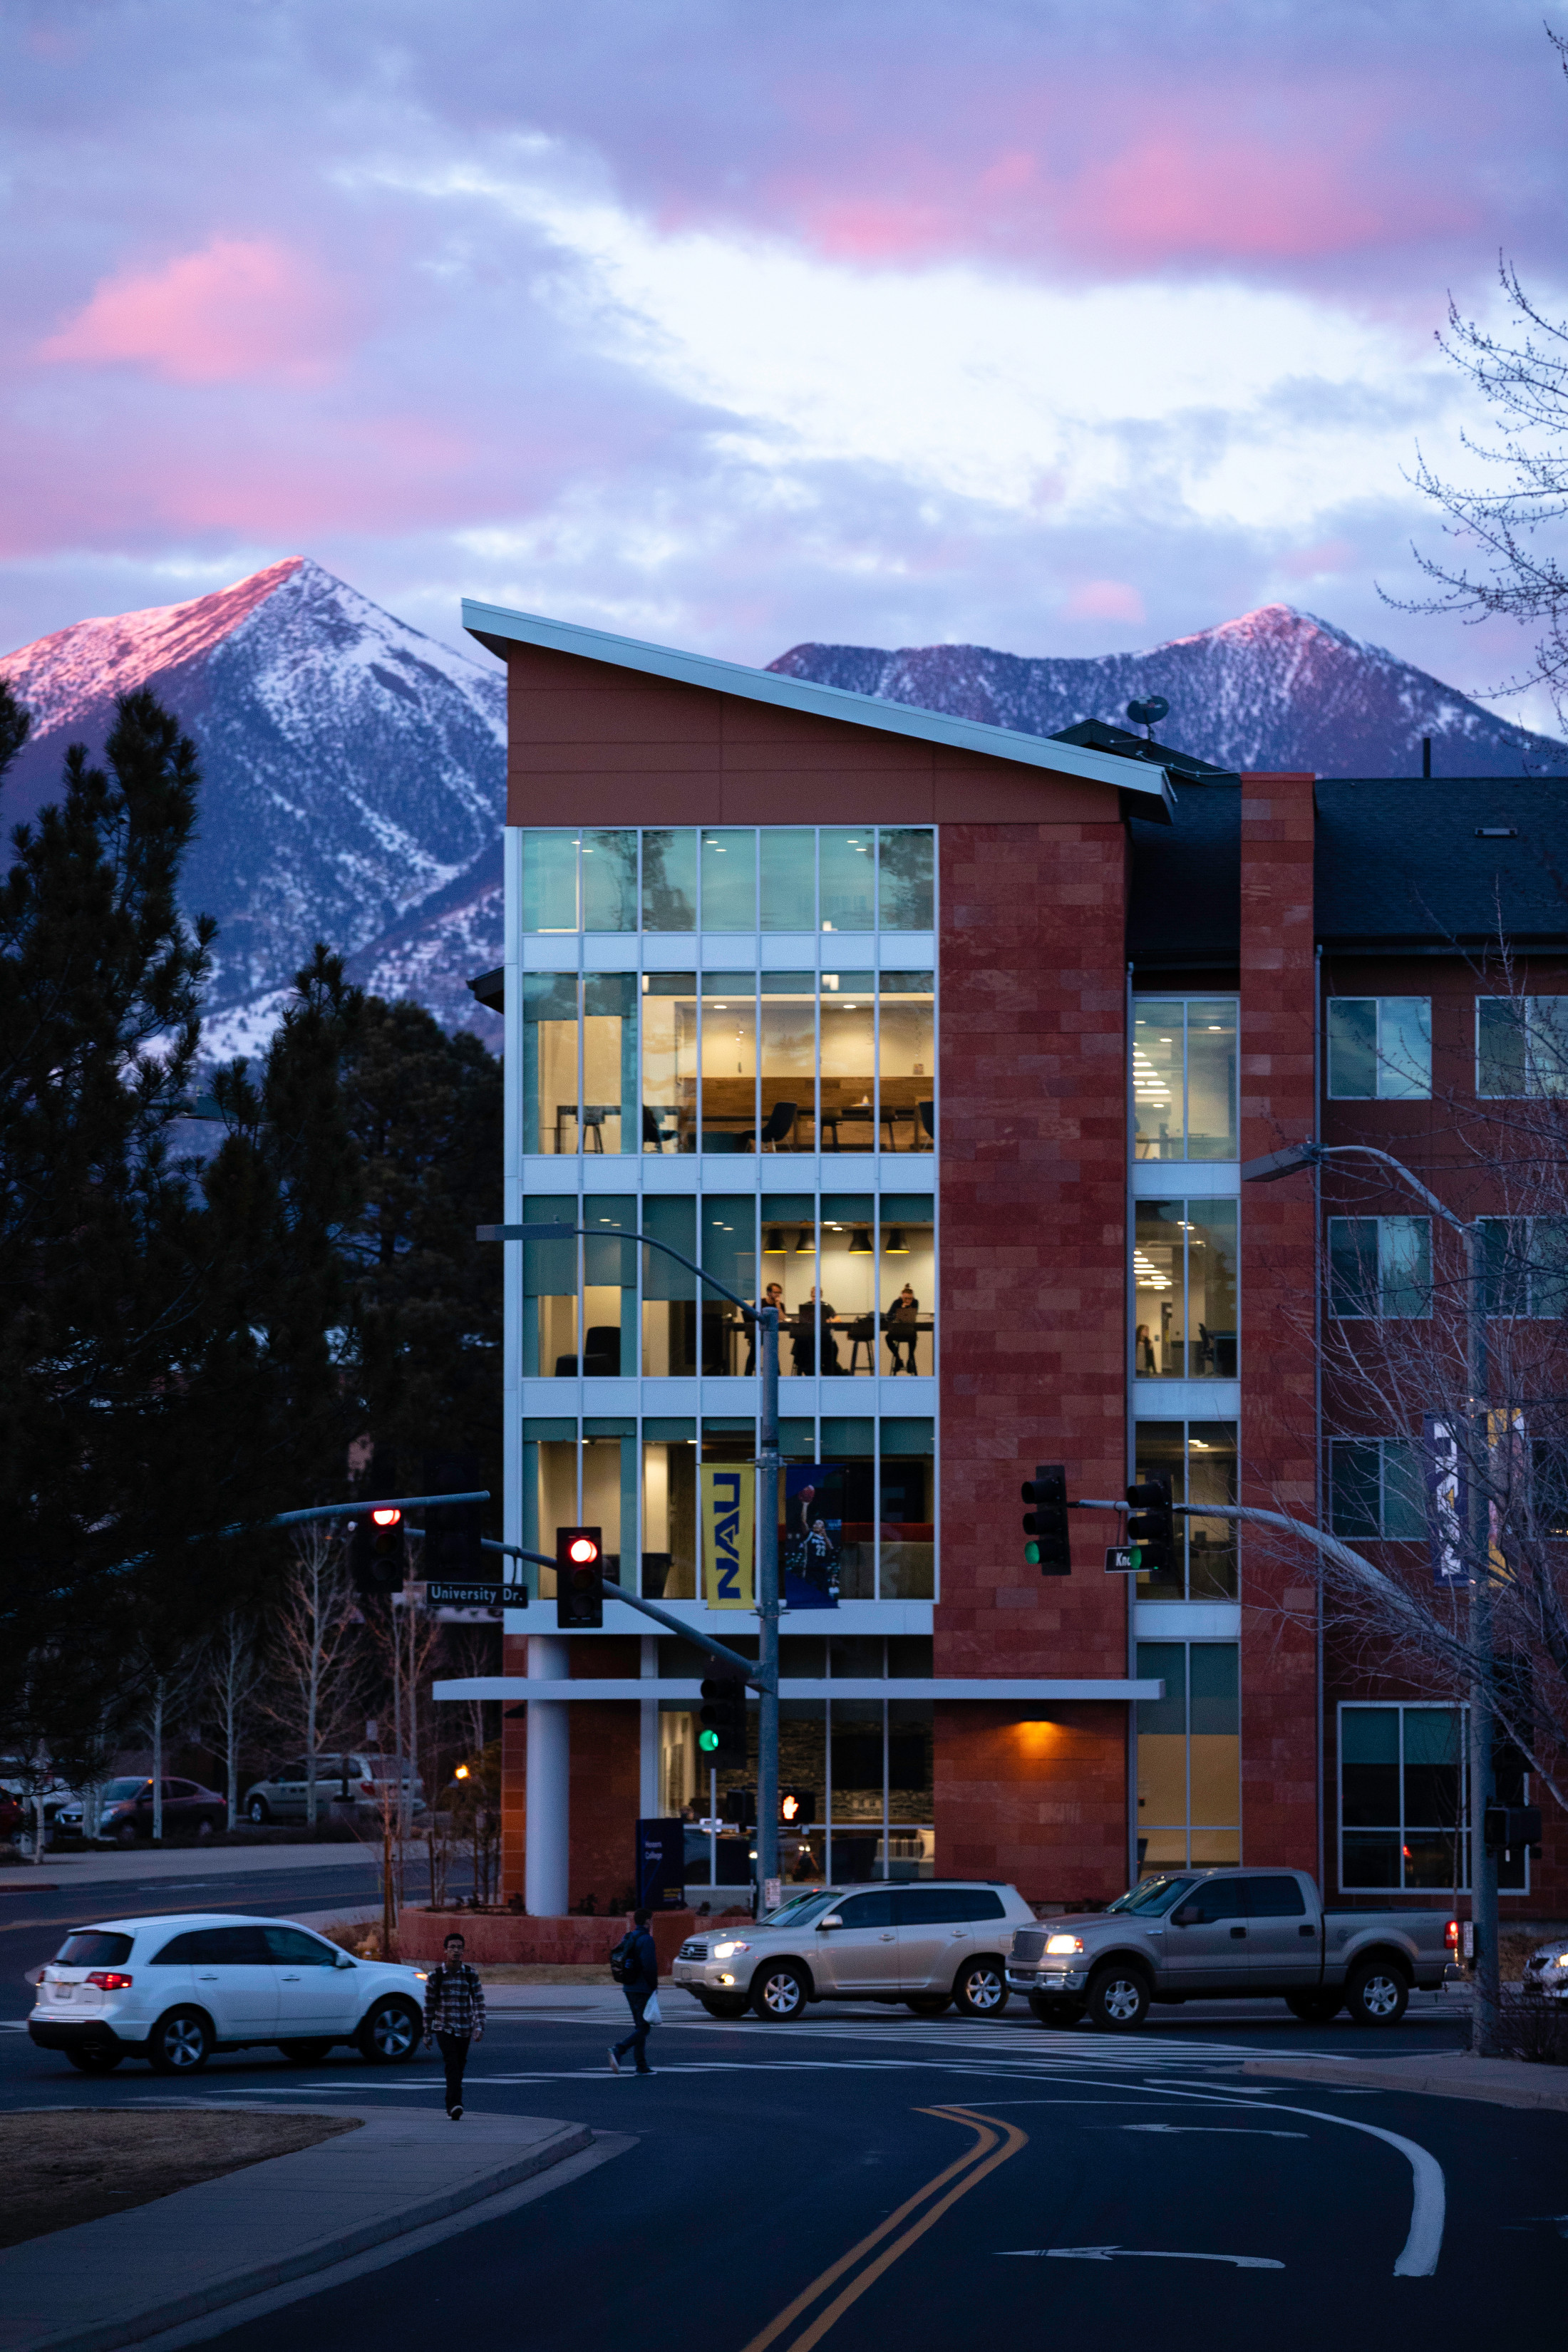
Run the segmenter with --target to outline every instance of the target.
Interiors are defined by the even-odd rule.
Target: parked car
[[[351,2042],[370,2064],[400,2063],[415,2055],[423,2030],[424,1972],[405,1966],[359,1960],[307,1929],[274,1919],[187,1912],[106,1921],[72,1931],[42,1974],[27,2029],[36,2046],[60,2052],[83,2073],[108,2073],[128,2057],[145,2059],[158,2074],[186,2075],[204,2069],[214,2052],[271,2043],[297,2063],[319,2063],[337,2042]]]
[[[1568,1939],[1560,1939],[1539,1947],[1527,1962],[1522,1981],[1526,1989],[1556,2000],[1568,2000]]]
[[[760,2018],[778,2021],[798,2019],[809,2003],[829,1999],[901,2003],[921,2015],[937,2015],[952,2004],[973,2018],[997,2015],[1008,2003],[1005,1956],[1018,1928],[1035,1922],[1033,1907],[1010,1885],[990,1882],[926,1881],[853,1888],[816,1890],[795,1896],[759,1922],[691,1937],[680,1946],[671,1974],[711,2015],[736,2017],[750,2005]]]
[[[418,1817],[426,1811],[423,1783],[406,1759],[365,1752],[318,1756],[315,1766],[318,1819],[324,1820],[334,1804],[340,1811],[351,1803],[358,1819],[379,1819],[384,1799],[390,1786],[400,1786],[410,1817]],[[309,1815],[309,1783],[306,1759],[289,1763],[247,1790],[243,1808],[245,1817],[255,1825],[306,1820]]]
[[[1458,1928],[1445,1912],[1403,1909],[1324,1911],[1314,1879],[1300,1871],[1230,1870],[1182,1871],[1147,1879],[1100,1913],[1051,1918],[1014,1937],[1006,1983],[1027,1995],[1035,2016],[1047,2024],[1074,2023],[1083,2017],[1100,2031],[1129,2031],[1142,2023],[1152,2001],[1172,2006],[1191,1999],[1283,1998],[1298,2019],[1321,2025],[1345,2008],[1358,2025],[1393,2025],[1404,2015],[1411,1988],[1439,1989]]]
[[[153,1780],[141,1775],[117,1777],[100,1790],[97,1842],[130,1846],[153,1834]],[[164,1835],[206,1837],[227,1825],[227,1802],[221,1794],[193,1780],[170,1777],[163,1780],[163,1828]],[[60,1828],[80,1833],[85,1812],[84,1801],[75,1797],[60,1811]]]
[[[29,1838],[36,1833],[37,1812],[33,1781],[12,1763],[0,1760],[0,1836]],[[46,1846],[52,1842],[60,1810],[73,1801],[74,1792],[65,1780],[51,1777],[43,1790]]]

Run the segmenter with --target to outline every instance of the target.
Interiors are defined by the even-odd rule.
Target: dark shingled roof
[[[1568,778],[1321,779],[1317,783],[1316,936],[1326,949],[1478,948],[1504,933],[1517,945],[1568,947]],[[1196,967],[1234,963],[1238,953],[1240,788],[1237,783],[1179,780],[1171,829],[1132,819],[1128,951],[1140,964]]]

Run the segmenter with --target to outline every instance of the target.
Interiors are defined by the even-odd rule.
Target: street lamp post
[[[781,1323],[777,1306],[746,1301],[668,1244],[651,1236],[608,1225],[584,1226],[553,1223],[479,1226],[478,1239],[528,1242],[584,1237],[623,1239],[661,1251],[732,1303],[753,1328],[763,1363],[755,1520],[756,1568],[756,1611],[759,1622],[759,1655],[755,1673],[748,1675],[759,1694],[759,1742],[757,1784],[759,1910],[766,1907],[767,1884],[778,1878],[779,1616],[780,1611],[777,1503],[780,1458],[778,1349]],[[687,1633],[690,1629],[635,1596],[607,1586],[621,1601]],[[702,1645],[728,1659],[735,1658],[721,1645],[698,1634]]]
[[[1331,1146],[1308,1139],[1243,1164],[1242,1181],[1270,1182],[1342,1155],[1369,1157],[1388,1166],[1461,1238],[1466,1255],[1466,1338],[1471,1450],[1467,1537],[1472,1575],[1468,1750],[1472,1916],[1477,1941],[1472,2046],[1478,2054],[1490,2054],[1495,2045],[1500,1999],[1497,1859],[1486,1842],[1485,1817],[1493,1797],[1494,1665],[1489,1508],[1480,1469],[1487,1458],[1489,1380],[1486,1315],[1484,1236],[1480,1220],[1462,1220],[1398,1159],[1378,1148],[1356,1144]]]

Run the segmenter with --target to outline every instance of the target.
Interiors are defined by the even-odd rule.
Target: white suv
[[[353,2042],[369,2063],[395,2063],[414,2056],[422,2033],[425,1973],[413,1968],[359,1960],[307,1929],[279,1920],[229,1914],[183,1913],[110,1921],[73,1930],[42,1974],[27,2029],[37,2046],[60,2051],[84,2073],[108,2073],[130,2056],[145,2058],[157,2074],[185,2074],[201,2071],[215,2050],[274,2043],[294,2061],[318,2063],[336,2042]]]
[[[711,2015],[739,2017],[749,2004],[761,2018],[781,2021],[800,2017],[808,2002],[830,1999],[901,2003],[921,2015],[938,2015],[952,2003],[972,2018],[997,2015],[1007,2005],[1006,1962],[1016,1929],[1037,1924],[1033,1908],[1012,1885],[992,1883],[924,1881],[815,1892],[794,1898],[762,1920],[693,1937],[680,1946],[672,1971],[673,1981],[691,1992]]]

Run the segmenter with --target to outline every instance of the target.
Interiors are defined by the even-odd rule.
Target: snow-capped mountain
[[[0,823],[9,826],[57,793],[64,748],[79,740],[99,754],[118,693],[150,685],[197,741],[204,771],[198,837],[185,866],[185,904],[218,920],[208,1041],[216,1051],[239,1049],[270,1029],[274,998],[319,938],[349,954],[354,977],[381,992],[416,993],[447,1023],[500,1034],[495,1017],[477,1008],[463,982],[500,960],[500,836],[504,801],[505,684],[500,667],[453,651],[395,619],[309,559],[291,557],[224,590],[181,604],[80,623],[0,658],[0,669],[34,716],[32,739],[0,797]]]
[[[1568,768],[1568,746],[1511,724],[1416,667],[1322,621],[1280,604],[1142,652],[1090,658],[1026,657],[964,644],[896,650],[813,643],[797,645],[769,666],[783,674],[1045,736],[1091,717],[1123,725],[1128,700],[1163,695],[1171,709],[1154,731],[1161,740],[1226,769],[1308,770],[1328,777],[1420,775],[1422,737],[1431,736],[1433,772],[1440,776],[1557,772]]]

